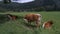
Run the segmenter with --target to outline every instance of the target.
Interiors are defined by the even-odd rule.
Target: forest
[[[24,3],[23,4],[21,3],[11,2],[11,0],[8,0],[10,2],[6,2],[8,1],[6,0],[2,1],[0,1],[0,11],[6,11],[4,10],[9,11],[16,11],[20,12],[21,11],[59,11],[60,9],[60,1],[58,0],[35,0],[34,2]]]

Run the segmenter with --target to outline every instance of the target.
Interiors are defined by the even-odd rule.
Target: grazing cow
[[[36,23],[36,27],[39,27],[40,23],[38,22],[41,22],[41,17],[43,17],[39,14],[27,14],[26,16],[25,14],[24,20],[28,23],[29,21],[30,25],[32,21],[35,21]]]
[[[50,29],[53,23],[52,21],[48,21],[43,23],[43,28],[48,29]]]
[[[17,16],[9,14],[6,14],[9,19],[12,20],[16,20],[17,18]]]

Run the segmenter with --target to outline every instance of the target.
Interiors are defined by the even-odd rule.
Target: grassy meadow
[[[9,12],[1,13],[0,11],[0,34],[60,34],[60,12]],[[43,24],[43,22],[50,20],[54,21],[53,22],[53,25],[51,29],[45,29],[41,27],[37,29],[37,28],[32,29],[34,28],[30,28],[26,26],[25,26],[24,22],[25,23],[23,19],[23,18],[26,14],[30,14],[28,13],[38,13],[42,15],[42,23],[41,24]],[[7,19],[4,15],[4,14],[8,14],[7,13],[19,16],[20,18],[14,21],[10,20]]]

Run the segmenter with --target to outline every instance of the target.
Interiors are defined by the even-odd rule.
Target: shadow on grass
[[[25,17],[21,16],[17,16],[17,19],[23,19]]]
[[[7,16],[3,14],[0,14],[0,24],[7,22],[8,20]]]
[[[13,31],[9,32],[9,34],[16,34],[16,32],[11,32]]]
[[[30,29],[32,29],[36,28],[36,26],[28,23],[24,23],[24,27],[25,26]]]

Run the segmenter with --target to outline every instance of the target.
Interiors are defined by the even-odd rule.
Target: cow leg
[[[26,19],[23,20],[27,23],[28,23],[28,20]]]
[[[41,23],[41,18],[39,17],[37,21],[40,25]]]
[[[31,25],[31,21],[28,21],[30,25]]]
[[[41,26],[39,25],[39,21],[36,21],[36,27],[37,27]]]

